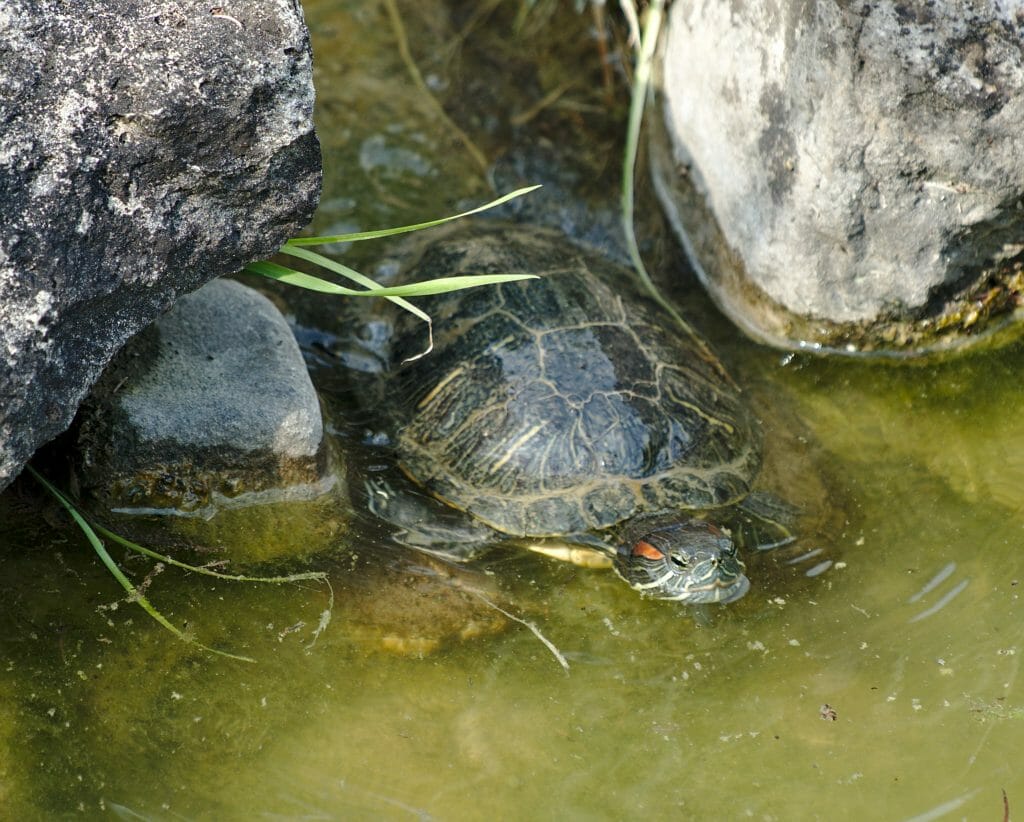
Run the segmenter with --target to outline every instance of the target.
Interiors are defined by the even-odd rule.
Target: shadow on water
[[[4,640],[0,687],[0,806],[16,818],[100,817],[127,819],[266,818],[635,818],[884,819],[1003,818],[1003,790],[1012,809],[1024,803],[1018,758],[1024,718],[1022,569],[1024,426],[1021,422],[1020,347],[939,364],[898,367],[785,356],[742,341],[694,294],[688,313],[712,338],[761,411],[782,456],[804,447],[830,490],[818,555],[772,553],[749,559],[754,588],[740,603],[699,612],[640,599],[612,575],[500,550],[467,575],[394,550],[371,520],[357,517],[347,546],[313,563],[329,572],[336,602],[330,626],[316,635],[329,591],[313,584],[269,587],[206,581],[165,570],[149,590],[158,608],[206,642],[254,655],[254,666],[211,658],[168,635],[128,602],[82,541],[24,481],[0,498],[0,623]],[[383,3],[306,2],[316,50],[320,129],[329,176],[316,230],[375,227],[424,218],[483,191],[478,172],[409,88]],[[571,4],[540,4],[538,14],[567,44],[560,58],[549,38],[536,48],[552,63],[529,75],[525,41],[509,29],[518,4],[405,5],[403,11],[426,82],[440,91],[491,82],[497,59],[509,60],[510,107],[519,112],[562,85],[557,60],[577,60],[591,18],[574,16]],[[585,131],[601,106],[600,80],[570,83],[551,105]],[[453,108],[489,152],[502,131],[491,123],[506,90],[495,83],[477,118]],[[295,307],[303,325],[330,327],[332,307]],[[552,127],[542,111],[529,123],[542,131]],[[337,436],[360,437],[339,423]]]

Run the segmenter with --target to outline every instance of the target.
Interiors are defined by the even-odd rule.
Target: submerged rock
[[[721,3],[699,6],[686,0],[672,4],[662,70],[664,134],[654,140],[655,175],[660,194],[710,292],[730,317],[756,338],[783,347],[822,346],[845,350],[910,351],[955,345],[995,317],[1008,318],[1020,301],[1024,181],[1024,53],[1020,48],[1024,19],[1013,6],[952,0],[910,7],[888,0],[870,5]]]
[[[113,362],[83,406],[77,437],[78,453],[76,476],[83,490],[105,511],[142,514],[171,513],[201,521],[227,509],[273,504],[274,515],[253,518],[251,509],[238,519],[237,528],[223,528],[225,517],[204,531],[193,524],[184,528],[198,542],[223,546],[238,532],[243,543],[265,546],[275,542],[274,534],[291,544],[287,501],[317,499],[336,483],[330,469],[319,402],[298,347],[285,320],[267,298],[235,281],[217,280],[181,300],[165,316],[129,343]],[[259,547],[254,555],[262,559],[278,551]]]
[[[409,556],[397,555],[385,561],[373,551],[354,559],[350,567],[329,575],[339,610],[332,620],[344,633],[346,639],[368,652],[379,651],[420,658],[462,643],[499,634],[511,625],[504,609],[514,608],[489,575],[468,568],[449,564],[425,555]]]
[[[117,349],[179,298],[215,277],[267,256],[309,220],[320,193],[320,156],[312,121],[313,92],[308,34],[297,0],[265,0],[225,8],[191,0],[75,0],[7,0],[0,9],[0,236],[0,490],[10,482],[35,449],[66,429],[83,397]]]

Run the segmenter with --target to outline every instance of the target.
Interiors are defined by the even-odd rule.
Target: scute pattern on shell
[[[414,267],[414,279],[472,273],[525,272],[540,274],[542,278],[444,295],[425,305],[435,319],[435,351],[404,365],[401,360],[422,348],[423,327],[414,320],[397,317],[386,406],[395,411],[399,458],[405,471],[430,492],[503,532],[521,536],[557,536],[607,528],[639,512],[672,508],[703,509],[727,504],[745,496],[760,467],[761,435],[743,400],[717,361],[652,303],[636,294],[628,272],[571,244],[555,231],[482,222],[429,244]]]

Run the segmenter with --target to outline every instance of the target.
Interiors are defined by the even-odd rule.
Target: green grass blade
[[[650,81],[650,72],[662,16],[663,0],[654,0],[648,10],[644,30],[638,47],[623,159],[621,197],[620,204],[628,251],[635,270],[648,292],[681,322],[683,322],[671,306],[667,304],[648,274],[638,247],[634,230],[635,168],[640,134]]]
[[[647,10],[637,54],[632,95],[623,157],[621,199],[622,222],[629,255],[639,279],[646,290],[677,323],[704,355],[705,359],[713,364],[718,362],[705,342],[660,291],[653,282],[644,264],[634,232],[635,172],[640,133],[649,92],[654,56],[666,0],[652,0]],[[630,1],[632,20],[637,18],[635,7]]]
[[[391,287],[376,286],[363,290],[349,289],[324,279],[269,262],[264,261],[248,265],[245,270],[291,285],[315,291],[343,296],[374,297],[410,297],[427,296],[475,287],[529,279],[536,279],[538,275],[522,274],[501,274],[467,275],[441,278]]]
[[[250,576],[220,573],[206,568],[185,563],[166,555],[161,554],[129,540],[114,532],[95,523],[92,527],[106,538],[128,549],[173,566],[195,573],[231,581],[266,583],[286,583],[309,580],[324,581],[328,578],[325,572],[305,572],[284,576],[270,577]]]
[[[379,284],[369,277],[343,264],[315,252],[286,245],[281,248],[282,253],[311,262],[361,285],[369,289],[381,288]],[[414,305],[399,297],[389,297],[391,302],[418,317],[425,322],[430,323],[430,317]]]
[[[358,296],[367,293],[343,288],[329,281],[310,275],[267,261],[253,262],[245,267],[246,271],[280,281],[290,285],[330,294],[344,293]],[[282,252],[316,263],[332,271],[373,289],[380,289],[379,285],[371,279],[349,267],[311,251],[283,246]],[[429,353],[433,348],[432,321],[430,315],[400,297],[385,297],[422,321],[427,325],[427,343],[424,350],[405,361],[417,359]]]
[[[108,570],[128,593],[131,600],[139,604],[153,619],[180,639],[214,654],[236,660],[254,663],[254,659],[211,648],[186,635],[163,616],[132,583],[111,558],[103,543],[89,524],[68,499],[31,466],[25,466],[31,475],[47,489],[69,513]]]
[[[379,289],[381,286],[373,280],[352,268],[315,252],[299,248],[292,248],[286,245],[281,248],[282,253],[311,262],[359,284],[368,289]],[[387,297],[391,302],[422,320],[429,325],[432,321],[428,314],[401,297]]]
[[[290,268],[268,261],[260,261],[248,264],[244,270],[250,273],[256,274],[294,286],[314,291],[341,296],[357,296],[366,292],[345,287],[330,281],[300,272]]]
[[[429,296],[484,286],[531,279],[538,279],[538,275],[526,274],[482,274],[480,275],[466,275],[438,278],[404,285],[378,289],[372,292],[373,296],[391,296],[414,297]],[[362,292],[369,295],[371,292]]]
[[[417,224],[365,232],[340,235],[294,238],[286,242],[285,246],[309,246],[343,242],[350,242],[387,237],[430,228],[491,209],[535,190],[542,186],[534,185],[515,190],[481,206],[455,215]]]

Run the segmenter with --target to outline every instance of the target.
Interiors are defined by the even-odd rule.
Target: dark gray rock
[[[0,316],[0,489],[6,486],[37,447],[66,429],[84,395],[122,344],[186,293],[215,277],[266,256],[308,222],[320,193],[320,157],[311,119],[313,98],[309,41],[298,0],[267,0],[222,7],[190,0],[7,0],[0,9]]]
[[[112,362],[82,408],[76,474],[81,487],[105,509],[155,511],[211,516],[222,508],[317,496],[330,487],[319,402],[291,329],[275,306],[265,297],[236,281],[216,280],[180,300],[166,315],[131,341]]]
[[[1024,179],[1024,16],[1014,4],[944,0],[929,4],[757,3],[702,3],[679,0],[671,6],[662,72],[665,142],[655,141],[656,180],[662,197],[715,299],[736,322],[757,338],[789,348],[807,344],[847,350],[906,350],[955,345],[963,334],[979,331],[988,315],[1009,316],[1020,301]],[[984,294],[983,317],[975,308]]]

